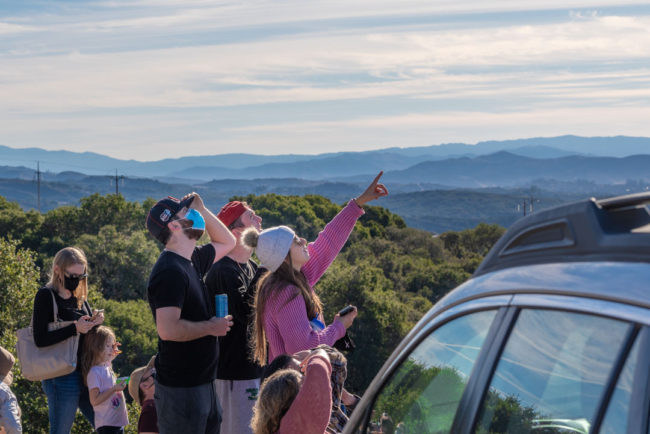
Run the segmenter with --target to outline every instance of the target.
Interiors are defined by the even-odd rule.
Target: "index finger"
[[[381,170],[377,176],[376,176],[371,184],[376,185],[383,174],[383,169],[382,172]]]

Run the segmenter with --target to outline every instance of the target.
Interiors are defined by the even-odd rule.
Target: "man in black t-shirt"
[[[182,432],[201,433],[220,433],[221,412],[215,384],[218,354],[217,336],[225,336],[232,325],[232,317],[216,318],[214,299],[209,293],[202,279],[212,264],[230,251],[235,246],[235,239],[228,229],[206,208],[198,194],[192,192],[180,200],[170,197],[159,201],[149,212],[146,223],[150,234],[166,246],[152,269],[148,286],[148,299],[154,317],[159,338],[156,362],[156,392],[155,401],[158,417],[159,430],[161,434]],[[211,243],[197,247],[196,243],[204,231],[208,233]]]
[[[232,201],[225,205],[217,216],[228,228],[238,240],[236,247],[212,266],[206,277],[206,284],[212,296],[225,293],[228,298],[228,311],[233,317],[234,324],[230,333],[223,337],[219,338],[220,352],[217,374],[217,390],[223,410],[222,434],[237,434],[252,433],[250,423],[253,413],[253,408],[259,391],[262,368],[254,362],[249,350],[247,330],[252,319],[252,307],[257,279],[265,270],[259,269],[256,263],[251,259],[252,251],[244,247],[239,241],[242,232],[251,226],[261,232],[261,219],[246,202]]]

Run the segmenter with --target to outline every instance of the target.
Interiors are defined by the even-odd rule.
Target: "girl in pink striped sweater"
[[[270,270],[258,283],[254,306],[255,310],[254,327],[251,344],[254,350],[254,359],[263,366],[282,353],[290,354],[316,347],[320,344],[332,345],[345,334],[346,328],[350,327],[357,314],[356,310],[344,316],[335,315],[333,323],[326,327],[322,312],[322,304],[313,287],[336,257],[347,240],[358,218],[364,213],[361,206],[370,201],[388,195],[386,187],[378,182],[384,172],[380,172],[370,185],[360,196],[351,200],[326,226],[313,243],[307,244],[306,240],[297,236],[292,229],[282,226],[266,229],[260,233],[251,227],[242,236],[244,245],[254,249],[261,262],[260,266]]]

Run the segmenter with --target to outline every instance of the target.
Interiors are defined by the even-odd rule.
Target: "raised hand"
[[[378,182],[382,175],[383,175],[383,171],[380,172],[373,181],[363,193],[354,199],[355,203],[360,207],[371,200],[375,200],[381,197],[388,195],[388,191],[386,187],[382,184]]]
[[[195,209],[200,211],[201,210],[205,207],[202,199],[198,193],[194,192],[185,195],[181,200],[185,200],[186,199],[193,196],[194,198],[191,203],[189,207],[190,208]]]

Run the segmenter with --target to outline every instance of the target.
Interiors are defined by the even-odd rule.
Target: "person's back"
[[[304,363],[305,367],[305,374],[302,380],[300,374],[291,369],[278,371],[265,380],[260,391],[260,396],[255,406],[254,416],[251,425],[255,434],[325,434],[329,422],[332,403],[332,390],[330,381],[331,373],[331,367],[328,356],[323,350],[319,349],[311,353]]]
[[[229,333],[219,339],[220,352],[219,356],[217,374],[218,379],[231,381],[257,379],[261,377],[262,367],[251,359],[248,341],[248,328],[253,311],[251,305],[254,296],[255,284],[259,275],[257,264],[251,260],[240,263],[226,256],[215,263],[206,276],[206,283],[211,295],[226,294],[228,298],[228,313],[233,316],[233,325]]]

